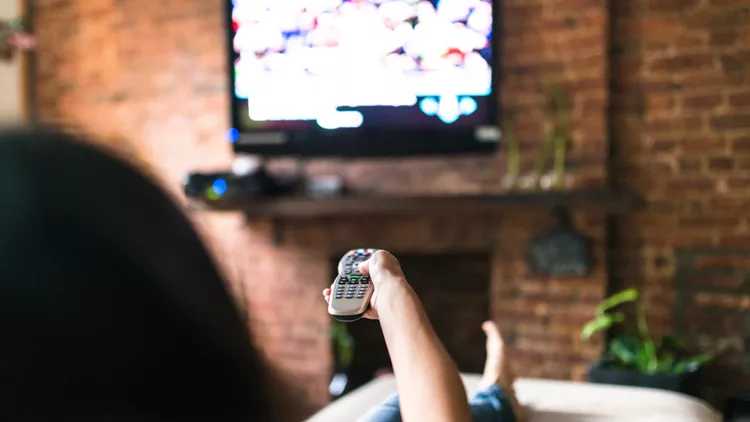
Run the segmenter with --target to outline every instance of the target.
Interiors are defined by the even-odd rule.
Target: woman
[[[151,420],[260,421],[271,420],[264,370],[226,287],[190,222],[162,191],[133,168],[65,134],[48,131],[0,133],[0,389],[0,420],[108,420]]]
[[[272,421],[268,376],[219,273],[186,216],[165,194],[134,168],[68,135],[51,131],[19,131],[0,134],[0,336],[0,420],[141,420]],[[362,267],[376,285],[369,317],[379,317],[394,365],[401,398],[401,412],[393,399],[378,410],[375,420],[437,421],[470,421],[471,413],[455,366],[436,337],[414,292],[410,289],[394,257],[381,251]],[[492,389],[500,370],[489,370],[488,398],[482,406],[496,416],[509,409],[500,388]]]

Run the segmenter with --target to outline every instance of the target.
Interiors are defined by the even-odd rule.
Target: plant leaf
[[[635,369],[644,374],[648,373],[649,361],[648,353],[646,349],[645,343],[641,343],[644,345],[638,351],[635,363]]]
[[[677,353],[685,351],[687,348],[687,343],[684,337],[677,334],[673,334],[669,335],[665,335],[660,338],[658,342],[658,349],[672,352]]]
[[[675,355],[672,353],[666,353],[657,359],[656,373],[667,374],[671,373],[675,362]]]
[[[638,293],[637,289],[633,288],[629,288],[610,296],[602,301],[597,307],[596,311],[598,315],[604,314],[607,310],[611,309],[621,304],[634,301],[638,299]]]
[[[672,369],[671,373],[677,375],[686,373],[688,370],[688,362],[685,360],[678,360],[674,365]]]
[[[635,366],[638,355],[643,346],[642,342],[636,336],[630,336],[624,335],[622,336],[617,336],[610,341],[609,347],[610,353],[621,365],[629,367]]]
[[[600,331],[605,331],[611,327],[615,322],[615,316],[607,314],[602,314],[604,315],[599,315],[594,319],[585,324],[581,332],[581,337],[583,341],[587,340],[594,334]]]
[[[712,360],[714,356],[712,352],[705,352],[685,360],[686,364],[686,371],[694,371],[698,369],[705,364]]]
[[[658,366],[658,359],[656,353],[656,348],[654,342],[649,338],[644,339],[644,350],[646,357],[646,373],[651,374],[656,373]]]

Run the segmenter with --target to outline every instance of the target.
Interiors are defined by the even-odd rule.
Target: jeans
[[[499,386],[494,385],[484,390],[477,392],[469,402],[471,409],[473,422],[515,422],[516,417],[511,407],[509,399]],[[385,400],[386,401],[366,415],[362,420],[368,422],[402,422],[397,394],[394,394]]]

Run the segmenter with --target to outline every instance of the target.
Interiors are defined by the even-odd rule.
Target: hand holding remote
[[[369,307],[362,318],[374,319],[378,319],[378,302],[380,295],[384,288],[391,283],[405,282],[405,278],[399,262],[394,256],[386,251],[380,250],[372,255],[368,260],[358,265],[360,272],[364,275],[369,275],[372,281],[374,291],[371,297]],[[326,302],[330,303],[332,290],[329,288],[323,291]]]

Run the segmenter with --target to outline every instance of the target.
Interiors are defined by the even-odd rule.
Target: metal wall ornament
[[[559,224],[554,228],[538,236],[531,241],[529,253],[529,266],[531,274],[537,276],[562,277],[584,277],[588,275],[593,265],[590,251],[591,247],[591,240],[581,234],[572,226],[568,212],[557,209],[556,214]]]

